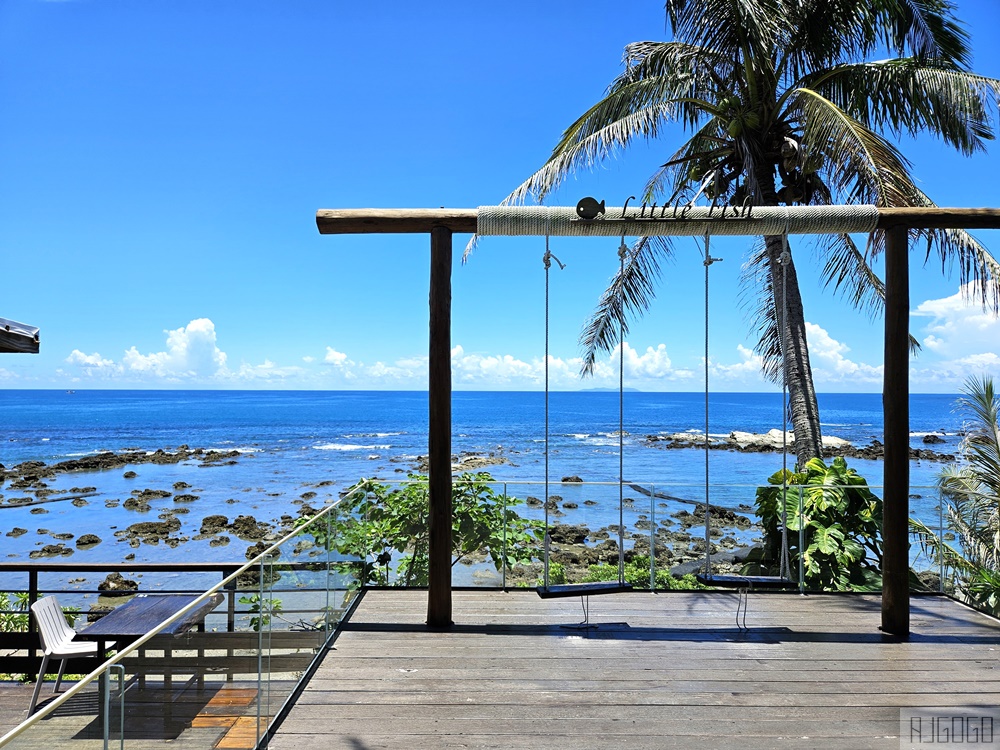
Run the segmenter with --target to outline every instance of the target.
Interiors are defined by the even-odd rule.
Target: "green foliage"
[[[804,548],[801,552],[807,588],[815,590],[858,591],[877,590],[881,585],[882,543],[881,539],[882,501],[869,490],[866,481],[848,466],[843,457],[836,457],[828,467],[820,458],[808,461],[803,472],[779,471],[767,479],[771,486],[758,488],[755,504],[765,532],[765,557],[772,561],[779,561],[782,544],[782,507],[787,519],[789,559],[792,570],[797,569],[800,554],[798,530],[804,529]],[[799,496],[801,488],[803,512],[799,517]],[[776,568],[765,572],[777,573]]]
[[[29,595],[25,592],[18,592],[12,595],[5,592],[0,592],[0,632],[24,632],[28,631],[29,617],[28,611],[29,605]]]
[[[650,586],[650,557],[639,555],[626,562],[624,569],[624,580],[634,588],[648,590]],[[688,574],[681,577],[674,577],[667,568],[657,567],[655,574],[655,590],[693,590],[707,588],[697,582],[694,575]],[[584,577],[583,582],[617,581],[619,577],[618,566],[605,563],[590,566],[588,574]]]
[[[554,562],[550,562],[549,567],[549,585],[561,585],[567,583],[565,568],[562,563]],[[540,579],[537,584],[540,586],[544,585],[544,581]],[[617,578],[617,571],[615,574]]]
[[[345,498],[345,513],[333,521],[330,540],[320,539],[326,532],[313,532],[317,539],[344,554],[361,556],[360,579],[363,584],[410,586],[426,586],[428,581],[429,511],[428,480],[426,476],[410,475],[408,484],[393,485],[371,480],[362,481],[353,489],[362,489]],[[541,523],[522,518],[513,508],[522,501],[495,492],[491,485],[492,477],[487,472],[465,473],[453,478],[452,566],[476,553],[486,553],[498,571],[533,559],[541,533]]]
[[[955,592],[958,597],[994,615],[1000,615],[1000,402],[997,398],[991,377],[969,378],[963,389],[964,396],[958,402],[959,409],[970,418],[961,450],[965,466],[949,466],[942,471],[938,483],[945,509],[947,527],[955,536],[958,545],[951,546],[935,531],[916,519],[910,519],[910,529],[925,552],[942,562],[955,578]]]
[[[263,598],[258,594],[240,596],[238,602],[250,605],[247,610],[250,615],[249,622],[251,629],[258,632],[270,624],[274,616],[283,610],[282,600],[271,598]]]

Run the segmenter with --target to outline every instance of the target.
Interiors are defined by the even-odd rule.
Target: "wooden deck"
[[[189,632],[176,636],[156,636],[144,648],[124,661],[130,681],[122,703],[112,702],[110,736],[116,743],[120,737],[121,712],[124,708],[124,740],[129,750],[155,750],[169,742],[171,747],[195,750],[253,750],[258,734],[286,700],[324,640],[320,631],[281,631],[268,634],[269,653],[264,662],[267,672],[263,683],[258,681],[258,634],[245,632]],[[103,726],[99,717],[97,684],[93,683],[12,742],[11,749],[71,746],[80,750],[103,749]],[[0,737],[25,719],[33,683],[0,682]],[[53,700],[52,681],[42,688],[40,707]],[[63,691],[72,687],[72,679],[63,682]]]
[[[154,750],[165,747],[195,750],[252,750],[256,745],[258,684],[254,681],[239,683],[209,683],[204,686],[149,684],[143,689],[134,687],[126,693],[125,746],[134,750]],[[98,693],[95,689],[81,692],[10,744],[12,750],[65,747],[93,750],[103,749],[103,726],[98,718]],[[25,718],[25,711],[33,685],[20,686],[7,684],[0,691],[0,735],[12,729]],[[112,709],[112,746],[116,747],[120,740],[118,710]],[[41,697],[47,702],[52,695],[46,687]]]
[[[369,591],[270,744],[272,750],[409,748],[599,749],[662,748],[814,748],[856,750],[900,747],[900,710],[916,707],[1000,706],[1000,623],[941,596],[912,599],[912,638],[896,643],[879,634],[880,602],[877,596],[753,594],[745,634],[735,628],[735,593],[625,593],[591,598],[591,622],[612,623],[595,630],[564,629],[582,618],[579,599],[539,599],[534,592],[454,592],[454,629],[431,633],[425,628],[426,592]]]

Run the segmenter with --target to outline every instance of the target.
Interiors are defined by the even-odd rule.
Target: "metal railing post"
[[[938,491],[939,507],[939,532],[938,537],[943,543],[944,537],[944,500],[943,493]],[[944,587],[945,565],[945,555],[939,546],[938,550],[939,564],[939,593],[943,593],[945,589]]]
[[[656,558],[655,553],[655,528],[656,524],[655,517],[655,485],[650,492],[650,539],[649,543],[650,555],[650,591],[655,593],[656,587],[655,562]]]
[[[803,487],[799,486],[797,489],[798,499],[798,530],[799,540],[798,547],[799,569],[799,588],[800,594],[805,592],[804,567],[804,539],[805,539],[803,518],[804,514],[804,508]]]
[[[508,557],[507,540],[508,514],[507,516],[508,498],[508,487],[506,481],[503,484],[502,509],[503,526],[502,533],[503,537],[502,552],[503,557],[502,570],[502,589],[507,590],[507,561]]]

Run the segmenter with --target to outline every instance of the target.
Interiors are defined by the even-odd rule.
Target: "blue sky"
[[[0,363],[0,388],[153,388],[420,389],[426,387],[428,241],[425,236],[319,236],[313,219],[317,208],[474,206],[496,203],[543,162],[563,129],[597,99],[620,69],[621,48],[630,41],[665,38],[659,0],[468,3],[217,0],[3,0],[0,7],[0,245],[5,262],[0,314],[42,328],[42,354],[5,356]],[[453,361],[456,389],[540,389],[544,348],[543,238],[485,238],[467,265],[456,264],[453,285]],[[650,313],[634,325],[627,341],[626,385],[646,390],[700,390],[703,364],[703,272],[695,240],[682,240]],[[1000,372],[1000,322],[961,302],[958,284],[914,260],[911,331],[926,344],[910,376],[914,392],[955,392],[969,373]],[[882,326],[822,291],[809,242],[801,239],[795,245],[818,391],[881,391]],[[618,377],[610,358],[588,382],[577,378],[580,328],[616,265],[616,240],[554,238],[551,249],[568,267],[552,277],[551,376],[556,389],[615,385]],[[711,356],[713,390],[771,390],[758,374],[736,276],[749,243],[732,239],[712,246],[726,260],[712,267]],[[924,138],[900,143],[920,184],[940,206],[1000,206],[1000,145],[970,160]],[[618,206],[683,138],[678,129],[656,144],[635,148],[600,171],[573,178],[548,202],[566,206],[589,194]],[[959,15],[971,29],[976,72],[1000,78],[997,0],[958,0]],[[1000,232],[976,235],[997,252]],[[456,256],[468,237],[456,236]]]

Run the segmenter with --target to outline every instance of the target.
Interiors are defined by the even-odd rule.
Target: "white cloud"
[[[327,346],[325,355],[323,361],[336,367],[354,366],[354,362],[348,359],[347,355],[334,349],[333,347]],[[308,358],[308,361],[312,361],[312,358]]]
[[[979,285],[971,282],[949,297],[926,300],[918,305],[911,313],[913,319],[926,318],[922,338],[923,350],[917,358],[911,371],[911,389],[940,390],[956,392],[968,377],[986,372],[1000,373],[1000,320],[990,312],[985,312],[977,301]],[[914,319],[913,328],[918,328]]]
[[[125,351],[119,363],[96,352],[89,355],[75,348],[66,359],[67,363],[77,368],[77,377],[94,378],[111,378],[133,382],[153,383],[160,382],[208,382],[228,379],[234,376],[227,368],[227,354],[219,349],[214,323],[206,317],[190,321],[186,326],[171,330],[165,330],[166,338],[165,351],[143,354],[134,345]]]
[[[826,330],[815,324],[806,322],[806,331],[811,363],[814,379],[818,384],[850,380],[853,384],[876,385],[882,386],[883,369],[881,365],[876,366],[855,362],[844,355],[851,351],[847,345],[831,337]]]
[[[459,345],[452,349],[451,356],[453,379],[456,384],[479,385],[485,387],[487,383],[497,387],[508,387],[514,385],[537,385],[543,381],[543,363],[537,360],[533,363],[525,362],[510,355],[493,355],[465,354],[463,347]],[[565,369],[561,364],[556,364],[556,369]]]
[[[99,353],[87,354],[75,348],[65,360],[69,364],[78,367],[81,373],[87,377],[106,378],[112,378],[121,375],[123,367],[112,360],[104,358]]]
[[[974,354],[987,353],[997,348],[1000,337],[1000,320],[993,313],[985,311],[977,302],[978,284],[971,283],[962,287],[956,294],[946,298],[927,300],[919,304],[911,315],[931,319],[924,327],[926,334],[921,342],[927,349],[946,357],[958,358]]]
[[[262,364],[254,365],[243,362],[235,373],[223,372],[218,373],[218,378],[228,377],[233,380],[255,382],[281,382],[295,379],[305,374],[306,370],[302,367],[294,366],[281,367],[266,358]]]
[[[133,346],[123,355],[122,366],[126,372],[152,375],[159,378],[180,379],[209,378],[225,374],[227,355],[218,348],[214,323],[205,317],[191,321],[187,326],[167,331],[167,351],[143,355]]]
[[[624,373],[626,378],[640,378],[665,379],[674,377],[676,373],[672,368],[672,362],[667,352],[665,344],[659,343],[656,348],[648,346],[642,355],[630,346],[628,342],[624,342],[622,346],[624,353]],[[617,346],[616,351],[611,355],[612,359],[616,359],[615,354],[619,351]]]
[[[738,383],[742,383],[748,387],[757,387],[764,381],[761,373],[762,357],[740,343],[737,347],[738,361],[732,364],[723,364],[716,362],[710,363],[710,375],[714,378],[719,378],[731,387]]]

